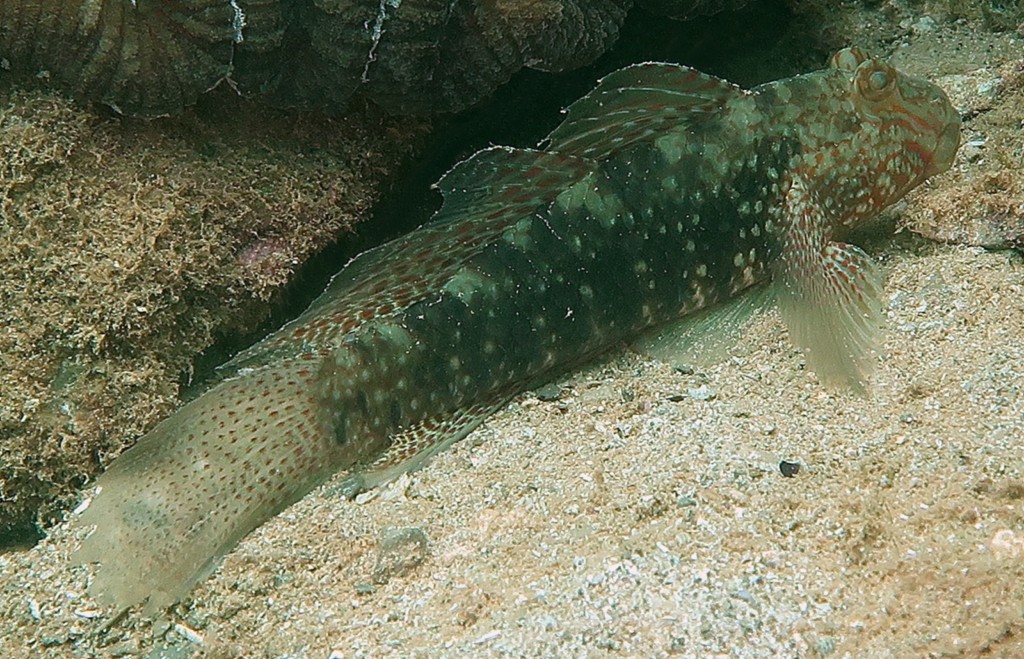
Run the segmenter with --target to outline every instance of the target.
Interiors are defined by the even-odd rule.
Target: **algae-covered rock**
[[[78,486],[176,405],[181,374],[189,369],[194,357],[224,332],[253,332],[273,293],[308,256],[365,216],[381,180],[408,150],[423,128],[407,121],[404,127],[365,115],[333,119],[288,116],[254,109],[235,100],[210,113],[189,112],[177,119],[152,122],[104,117],[54,96],[25,92],[0,95],[0,412],[0,543],[52,518]]]

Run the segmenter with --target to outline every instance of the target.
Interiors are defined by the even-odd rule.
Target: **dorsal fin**
[[[602,78],[595,89],[568,107],[566,119],[548,137],[548,148],[553,151],[598,160],[621,148],[680,125],[699,123],[716,114],[730,99],[749,93],[731,83],[681,65],[661,63],[642,63],[623,68]]]
[[[242,352],[219,370],[226,378],[243,368],[256,368],[280,358],[282,349],[297,354],[303,351],[303,340],[290,334],[294,330],[308,332],[316,316],[329,315],[330,325],[347,331],[381,316],[394,312],[426,295],[434,295],[465,262],[515,223],[551,203],[558,194],[596,168],[596,164],[578,157],[542,151],[504,147],[492,147],[478,152],[455,166],[435,185],[445,195],[442,207],[428,223],[413,233],[361,254],[349,262],[332,280],[325,291],[296,319],[267,339]]]
[[[549,202],[567,187],[595,168],[595,163],[569,154],[498,146],[482,150],[454,166],[434,186],[444,194],[444,203],[434,221],[443,222],[448,218],[487,217],[507,225],[508,217],[516,220]]]

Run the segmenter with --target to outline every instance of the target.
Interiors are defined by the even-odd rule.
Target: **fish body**
[[[791,336],[823,379],[860,387],[870,368],[880,312],[880,281],[868,257],[856,247],[834,242],[832,234],[872,216],[925,179],[949,167],[958,144],[959,120],[941,89],[907,77],[855,49],[838,52],[828,69],[744,90],[683,66],[638,64],[611,74],[573,106],[541,150],[492,147],[459,164],[439,182],[446,201],[432,223],[353,260],[304,314],[226,365],[222,382],[172,415],[116,461],[98,481],[98,494],[79,522],[97,528],[84,542],[78,559],[102,562],[91,592],[120,607],[143,603],[150,614],[178,600],[244,535],[339,470],[365,488],[385,481],[465,435],[512,396],[648,330],[720,304],[762,284],[772,284]]]

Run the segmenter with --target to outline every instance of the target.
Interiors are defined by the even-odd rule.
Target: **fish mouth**
[[[938,134],[932,159],[928,164],[926,175],[931,176],[945,172],[952,166],[960,144],[960,125],[959,116],[952,121],[947,121],[942,131]]]
[[[923,171],[924,179],[944,172],[952,166],[960,144],[961,115],[950,101],[948,96],[942,88],[930,82],[904,75],[900,81],[899,96],[902,100],[901,109],[905,116],[909,115],[917,141],[928,155]]]
[[[926,166],[926,178],[945,172],[952,166],[960,144],[960,138],[961,120],[959,112],[954,108],[945,92],[940,88],[930,85],[932,90],[930,102],[930,112],[926,110],[925,115],[930,115],[930,122],[934,129],[934,146],[932,150],[932,157]]]

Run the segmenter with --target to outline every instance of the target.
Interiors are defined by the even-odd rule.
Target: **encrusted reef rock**
[[[473,105],[524,66],[547,71],[565,70],[588,63],[611,47],[634,0],[131,0],[0,0],[0,64],[17,73],[48,78],[55,87],[79,98],[103,102],[128,115],[151,116],[177,113],[207,90],[225,80],[246,94],[264,95],[276,104],[342,109],[357,90],[391,111],[421,113],[454,111]],[[635,3],[676,18],[688,18],[746,4],[746,0],[640,0]]]
[[[0,457],[0,546],[30,537],[34,526],[49,526],[74,491],[105,462],[176,405],[181,374],[189,370],[195,356],[225,333],[257,331],[269,299],[303,260],[366,216],[386,174],[406,157],[425,130],[422,122],[390,120],[358,113],[334,119],[273,111],[230,97],[214,111],[192,111],[158,122],[110,117],[51,94],[21,91],[0,94]]]

